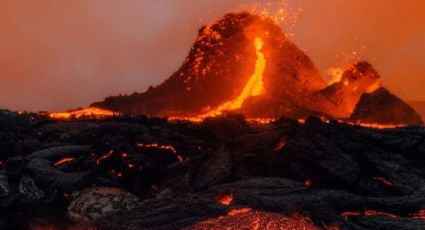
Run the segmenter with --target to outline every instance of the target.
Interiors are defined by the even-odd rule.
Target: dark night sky
[[[0,1],[0,107],[16,110],[61,110],[83,106],[102,99],[106,96],[145,90],[150,85],[159,84],[180,66],[196,37],[198,29],[204,24],[212,22],[227,12],[239,9],[251,9],[256,1],[240,0],[85,0],[59,1],[55,0],[28,0],[24,1]],[[357,58],[369,60],[383,76],[385,85],[398,95],[406,99],[425,100],[425,0],[288,0],[289,6],[286,10],[291,14],[302,8],[295,26],[293,18],[282,24],[286,32],[295,34],[294,40],[313,60],[323,74],[328,67],[346,65]],[[272,5],[279,1],[271,1]]]

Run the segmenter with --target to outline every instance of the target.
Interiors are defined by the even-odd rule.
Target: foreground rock
[[[137,197],[132,194],[116,188],[98,187],[93,188],[89,188],[82,191],[75,192],[71,195],[72,201],[68,208],[68,216],[74,221],[78,223],[91,223],[103,217],[108,214],[115,212],[124,211],[129,211],[139,206],[139,201]]]

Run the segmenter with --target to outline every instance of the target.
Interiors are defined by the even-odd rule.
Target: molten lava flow
[[[390,218],[399,218],[399,216],[391,213],[389,213],[373,210],[365,210],[364,212],[356,211],[349,211],[341,213],[341,216],[345,219],[347,220],[348,219],[351,217],[356,216],[363,216],[361,215],[370,216],[384,216]]]
[[[268,124],[273,122],[276,120],[273,118],[246,118],[247,121],[252,123],[263,124]]]
[[[58,166],[72,161],[76,159],[74,158],[66,158],[62,159],[54,163],[54,166]]]
[[[184,228],[185,230],[206,229],[225,229],[230,230],[247,229],[258,230],[262,229],[273,230],[313,230],[320,229],[310,222],[311,221],[303,217],[293,216],[291,217],[282,215],[282,214],[253,210],[250,208],[239,208],[230,210],[227,215],[209,219],[196,223],[196,224],[186,228]]]
[[[82,109],[64,112],[50,113],[48,115],[50,118],[55,119],[63,120],[70,119],[91,118],[102,118],[114,116],[118,115],[118,113],[108,110],[98,108],[94,107],[87,107],[89,108],[84,108]]]
[[[141,143],[136,143],[137,147],[153,149],[159,149],[174,152],[172,153],[177,154],[177,158],[179,162],[181,162],[183,161],[183,157],[182,155],[177,153],[177,151],[175,147],[171,145],[163,145],[156,143],[149,144]]]
[[[331,78],[328,83],[328,85],[332,85],[333,84],[341,81],[343,74],[345,70],[345,69],[336,67],[338,68],[329,68],[327,71],[327,73]]]
[[[385,185],[390,186],[392,186],[392,182],[382,177],[375,177],[371,178],[373,179],[380,182]]]
[[[369,123],[364,123],[360,122],[356,123],[348,122],[347,124],[355,126],[356,125],[366,128],[381,129],[386,129],[403,128],[408,127],[408,125],[402,124],[387,124]]]
[[[256,50],[257,59],[255,67],[255,71],[246,84],[243,89],[240,95],[235,99],[224,103],[215,109],[199,117],[208,117],[221,115],[223,111],[227,111],[234,110],[241,108],[245,100],[253,96],[257,96],[261,95],[265,93],[263,78],[266,64],[266,60],[262,50],[264,42],[260,37],[256,37],[254,43]]]
[[[110,150],[108,153],[102,156],[98,159],[97,158],[96,163],[98,166],[101,162],[102,161],[110,157],[114,152],[113,150]]]
[[[217,201],[219,203],[226,206],[230,205],[233,200],[233,194],[229,191],[222,191],[215,195],[214,195],[213,199]]]
[[[137,143],[137,145],[138,147],[147,148],[161,149],[171,151],[174,153],[177,153],[176,149],[173,146],[169,145],[162,145],[157,143],[147,144],[141,143]]]
[[[287,143],[285,138],[281,138],[274,148],[274,152],[278,152],[282,150],[286,145],[286,143]]]

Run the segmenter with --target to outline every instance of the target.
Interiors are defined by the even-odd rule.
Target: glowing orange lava
[[[146,148],[153,148],[166,150],[171,151],[174,153],[177,153],[176,149],[173,146],[169,145],[163,145],[156,143],[148,144],[140,143],[135,144],[139,147]]]
[[[347,219],[353,216],[363,216],[361,215],[370,216],[384,216],[390,218],[399,218],[399,216],[391,213],[388,213],[375,210],[365,210],[364,212],[358,211],[349,211],[341,213],[341,216],[345,219]]]
[[[114,116],[118,115],[120,114],[109,110],[102,109],[94,107],[87,107],[89,108],[84,108],[82,109],[64,112],[50,113],[48,115],[50,118],[55,119],[63,120],[70,119],[91,118],[102,118]]]
[[[247,121],[253,123],[264,124],[268,124],[275,121],[277,119],[271,118],[246,118]]]
[[[321,229],[317,227],[307,218],[296,216],[291,217],[276,213],[265,212],[254,210],[250,208],[237,208],[229,211],[227,215],[214,218],[207,219],[183,229],[187,230],[204,229],[224,229],[231,230],[246,229],[259,230],[263,229],[272,230],[312,230]]]
[[[219,193],[215,195],[214,195],[213,199],[217,201],[219,203],[226,206],[230,205],[233,200],[233,194],[231,192],[227,191],[224,191]]]
[[[171,145],[164,145],[156,143],[147,144],[143,143],[138,143],[135,145],[142,148],[159,149],[170,151],[174,153],[175,154],[177,154],[177,158],[179,162],[183,162],[183,157],[182,155],[177,153],[177,151],[175,147]]]
[[[254,43],[256,50],[257,59],[255,67],[255,71],[246,84],[240,94],[236,99],[228,101],[219,106],[215,109],[207,113],[199,116],[202,117],[212,117],[220,115],[225,111],[229,111],[234,110],[241,108],[245,100],[253,96],[257,96],[261,95],[265,93],[263,78],[266,65],[266,60],[264,55],[262,49],[264,45],[264,41],[260,37],[256,37]]]
[[[331,78],[328,83],[328,85],[332,85],[333,84],[341,81],[343,74],[345,70],[345,69],[337,67],[335,68],[329,68],[327,71],[327,73]]]
[[[285,138],[281,138],[274,148],[274,152],[277,152],[282,150],[286,145],[286,143],[287,143]]]
[[[401,124],[387,124],[369,123],[365,123],[359,122],[357,123],[349,122],[346,124],[352,125],[356,125],[367,128],[382,129],[388,129],[401,128],[406,127],[409,125]]]
[[[76,159],[74,158],[66,158],[62,159],[54,163],[54,166],[58,166],[72,161]]]
[[[101,162],[102,161],[108,158],[112,155],[114,151],[112,150],[111,149],[108,153],[102,156],[98,159],[97,158],[96,163],[98,166]]]

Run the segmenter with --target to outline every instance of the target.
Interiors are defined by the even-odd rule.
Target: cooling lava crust
[[[246,226],[256,229],[279,229],[283,225],[291,229],[423,229],[425,222],[424,218],[425,194],[425,128],[418,126],[383,129],[366,128],[334,121],[327,123],[313,117],[303,123],[289,119],[281,119],[268,124],[249,123],[240,115],[210,118],[200,123],[185,122],[172,122],[158,118],[118,116],[104,119],[79,119],[59,121],[35,114],[18,114],[2,110],[0,114],[0,168],[0,229],[224,229],[239,229]]]

